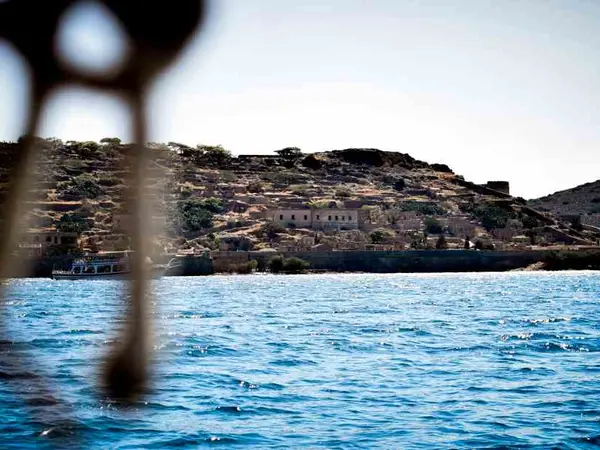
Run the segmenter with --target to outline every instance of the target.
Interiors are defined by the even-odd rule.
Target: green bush
[[[522,221],[523,227],[529,229],[536,228],[540,225],[539,224],[538,220],[534,217],[533,216],[525,215],[522,219]]]
[[[217,214],[223,212],[223,205],[221,200],[215,197],[209,197],[211,198],[204,199],[199,201],[199,206],[213,213]]]
[[[382,243],[392,236],[392,235],[389,231],[385,230],[375,230],[370,234],[371,242],[374,244]]]
[[[284,273],[293,274],[304,273],[308,268],[310,266],[308,262],[296,257],[285,258],[279,255],[274,257],[270,260],[268,265],[269,269],[272,273]]]
[[[272,273],[280,273],[283,271],[284,267],[284,260],[283,256],[275,256],[270,260],[268,265],[269,269]]]
[[[109,187],[117,185],[122,181],[113,175],[107,174],[103,174],[98,180],[98,184],[102,186],[106,186]]]
[[[335,190],[335,196],[339,198],[347,198],[351,196],[352,194],[351,190],[349,188],[345,187],[340,187]]]
[[[70,213],[62,215],[56,223],[56,227],[57,231],[62,232],[71,232],[82,233],[90,229],[90,224],[88,220],[80,215]]]
[[[295,195],[303,196],[306,195],[307,189],[309,188],[305,185],[299,184],[295,185],[290,185],[289,188],[291,192]]]
[[[263,228],[263,230],[266,234],[269,240],[272,240],[277,238],[279,233],[285,232],[285,228],[284,228],[278,223],[272,222],[268,222]]]
[[[506,210],[497,206],[491,205],[479,205],[472,209],[472,214],[480,220],[484,228],[489,231],[496,228],[504,228],[507,224],[512,215]]]
[[[295,257],[291,257],[284,260],[283,267],[283,271],[290,274],[303,273],[308,269],[309,263],[299,258]]]
[[[429,217],[424,220],[425,227],[425,231],[429,234],[439,234],[443,233],[443,227],[440,222],[436,219],[432,217]]]
[[[59,195],[62,198],[70,197],[71,198],[84,198],[93,199],[104,193],[104,190],[91,175],[84,173],[66,182],[58,183]]]
[[[207,209],[204,200],[192,198],[179,201],[175,210],[171,212],[171,222],[176,233],[185,232],[197,232],[204,228],[212,227],[213,212],[209,209]]]
[[[421,202],[413,200],[408,200],[398,204],[399,209],[403,211],[413,211],[425,215],[433,216],[434,215],[443,215],[445,212],[444,208],[437,204],[429,202]]]
[[[258,264],[256,260],[250,260],[249,262],[243,263],[238,264],[231,267],[230,266],[229,272],[240,274],[250,274],[257,270]]]
[[[259,181],[253,181],[255,182],[250,182],[247,187],[247,191],[251,193],[262,193],[263,191],[263,186],[261,182]]]

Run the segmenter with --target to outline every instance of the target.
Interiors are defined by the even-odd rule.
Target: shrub
[[[277,238],[279,233],[281,233],[285,231],[285,230],[279,223],[273,222],[269,222],[263,227],[263,231],[267,234],[267,237],[271,240]]]
[[[385,230],[374,230],[370,235],[371,241],[374,245],[375,244],[383,242],[393,235],[389,231]]]
[[[247,262],[235,265],[230,268],[230,272],[233,272],[239,274],[249,274],[253,272],[257,269],[258,264],[256,260],[251,260]]]
[[[403,211],[414,211],[424,215],[443,215],[446,211],[439,205],[434,203],[428,202],[421,202],[413,200],[408,200],[398,204],[399,209]]]
[[[81,216],[76,214],[63,214],[60,218],[56,224],[56,229],[60,232],[71,232],[82,233],[90,229],[90,224],[88,220]]]
[[[98,179],[98,184],[102,186],[107,186],[109,187],[117,185],[121,182],[120,181],[119,179],[113,175],[107,174],[104,175]]]
[[[209,209],[207,209],[204,200],[194,199],[190,199],[179,201],[174,212],[173,210],[171,219],[176,232],[194,232],[199,231],[203,228],[208,228],[212,226],[213,212]]]
[[[285,258],[279,255],[274,257],[270,260],[268,265],[269,269],[272,273],[284,273],[293,274],[302,273],[306,271],[309,267],[309,263],[297,257]]]
[[[69,181],[59,184],[58,187],[62,192],[60,192],[61,198],[69,197],[74,198],[83,198],[94,199],[104,192],[102,188],[91,175],[85,173],[73,178]]]
[[[293,194],[301,196],[307,195],[306,194],[308,187],[305,185],[298,184],[300,185],[290,185],[289,188]]]
[[[425,231],[429,234],[440,234],[443,232],[443,228],[440,222],[436,219],[432,217],[427,217],[424,222],[425,226]]]
[[[253,181],[255,182],[250,182],[247,187],[247,191],[251,193],[262,193],[263,191],[263,186],[261,182],[259,181]]]
[[[283,256],[275,256],[270,260],[268,265],[269,269],[272,273],[279,273],[283,271],[284,265],[284,260]]]
[[[491,205],[480,205],[472,209],[472,214],[480,220],[484,228],[489,231],[496,228],[503,228],[506,226],[511,215],[508,211],[497,206]]]
[[[405,187],[406,184],[404,179],[400,178],[394,182],[393,186],[396,191],[402,191]]]
[[[335,196],[341,198],[347,198],[351,196],[352,194],[349,188],[345,187],[340,187],[335,190]]]
[[[524,228],[530,229],[535,228],[539,226],[539,222],[538,221],[535,217],[526,215],[522,219],[522,223]]]
[[[205,209],[213,213],[220,213],[223,211],[223,207],[222,202],[221,200],[215,197],[211,197],[206,199],[200,200],[200,206]]]
[[[571,226],[574,230],[578,231],[582,231],[583,230],[583,226],[581,220],[581,216],[575,216],[571,221]]]
[[[305,272],[309,267],[309,263],[299,258],[295,257],[291,257],[284,260],[283,267],[284,272],[292,274],[301,273]]]

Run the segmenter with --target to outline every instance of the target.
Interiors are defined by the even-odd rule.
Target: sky
[[[285,0],[212,0],[205,28],[193,38],[181,57],[153,85],[149,101],[150,141],[221,145],[235,153],[269,153],[287,146],[299,146],[305,153],[353,147],[365,147],[402,152],[428,162],[444,163],[470,181],[509,180],[512,194],[532,199],[600,178],[600,58],[600,2],[593,0]],[[95,140],[115,136],[131,141],[130,118],[120,100],[97,92],[68,87],[56,93],[46,105],[39,135],[70,140]],[[128,56],[125,34],[107,12],[94,2],[82,2],[66,14],[56,44],[62,58],[83,70],[94,71],[116,66]],[[21,59],[7,43],[0,40],[0,140],[15,140],[23,133],[29,74]]]

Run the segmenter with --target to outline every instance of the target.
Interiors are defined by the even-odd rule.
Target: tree
[[[275,151],[278,155],[284,158],[296,158],[302,156],[302,152],[300,148],[296,147],[287,147],[280,150]]]
[[[440,235],[436,243],[436,249],[447,249],[448,247],[446,240],[444,234]]]
[[[107,137],[100,139],[100,143],[104,144],[117,146],[121,144],[121,139],[117,137],[113,137],[111,138]]]
[[[184,144],[179,143],[171,141],[166,145],[174,151],[180,155],[184,157],[189,157],[190,155],[189,151],[194,149],[191,148],[191,147]]]
[[[217,165],[221,165],[228,161],[232,158],[231,151],[227,150],[220,145],[214,146],[201,145],[197,145],[197,150],[203,153],[203,159],[211,164]]]

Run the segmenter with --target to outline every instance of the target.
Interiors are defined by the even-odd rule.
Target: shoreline
[[[350,251],[269,253],[256,251],[244,252],[220,252],[218,257],[209,258],[202,256],[184,258],[180,267],[174,271],[168,272],[165,276],[195,276],[260,273],[268,273],[269,263],[275,257],[302,259],[309,266],[297,272],[314,274],[325,273],[330,274],[353,273],[441,273],[531,271],[600,270],[600,248],[596,249],[576,250],[491,251],[455,250],[359,251]],[[30,276],[21,278],[49,278],[53,267],[61,265],[66,268],[70,263],[71,257],[66,257],[38,260]]]

